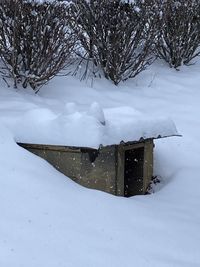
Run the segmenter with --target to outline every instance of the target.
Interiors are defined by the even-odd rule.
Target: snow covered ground
[[[200,266],[200,131],[200,61],[191,67],[183,67],[180,72],[170,69],[162,63],[157,63],[141,74],[135,80],[130,80],[116,87],[104,79],[89,80],[81,82],[76,78],[68,77],[56,78],[36,95],[29,91],[8,89],[2,81],[0,85],[0,209],[1,213],[0,228],[0,266],[5,267],[128,267],[134,266],[139,267],[191,267]],[[95,118],[102,120],[112,121],[114,114],[116,119],[122,118],[143,116],[153,119],[162,117],[172,119],[175,123],[179,132],[183,137],[175,137],[157,140],[155,150],[155,163],[154,174],[161,176],[161,181],[154,194],[145,196],[137,196],[128,199],[114,196],[101,192],[84,188],[76,184],[58,172],[46,162],[16,145],[15,141],[43,140],[47,143],[59,140],[61,144],[70,129],[69,118],[75,116],[79,121],[73,130],[77,128],[81,139],[84,135],[85,116],[91,119],[95,112],[90,105],[97,101],[104,111],[104,117],[100,110]],[[99,140],[97,127],[105,127],[101,124],[91,123],[91,140]],[[80,119],[83,114],[84,120]]]

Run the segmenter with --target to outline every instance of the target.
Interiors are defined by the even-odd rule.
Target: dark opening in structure
[[[128,150],[125,151],[125,155],[124,178],[124,196],[128,197],[131,196],[138,194],[143,194],[143,179],[144,159],[144,148],[142,147],[140,148]]]

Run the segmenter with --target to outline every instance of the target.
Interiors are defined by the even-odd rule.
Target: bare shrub
[[[4,78],[13,78],[15,88],[20,83],[25,88],[29,85],[35,90],[46,83],[66,66],[71,64],[71,55],[75,42],[74,38],[69,30],[68,23],[68,9],[66,4],[55,1],[51,3],[45,2],[41,4],[35,1],[11,0],[0,1],[0,46],[1,68],[1,72]]]
[[[200,42],[200,0],[166,0],[161,2],[160,9],[161,7],[160,17],[158,20],[158,27],[159,33],[156,48],[158,56],[168,62],[171,67],[177,68],[183,64],[188,64],[189,62],[200,54],[199,46]]]
[[[82,46],[83,50],[81,57],[92,60],[95,65],[100,67],[106,78],[112,80],[116,85],[121,81],[134,77],[152,63],[153,59],[151,52],[152,46],[156,32],[155,27],[156,8],[153,0],[137,1],[130,3],[119,0],[114,0],[110,1],[104,0],[74,0],[71,6],[71,26],[78,38]]]

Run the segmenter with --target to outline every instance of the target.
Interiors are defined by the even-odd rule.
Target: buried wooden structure
[[[153,173],[153,138],[144,140],[136,142],[121,143],[117,145],[102,146],[98,149],[79,147],[31,144],[19,143],[20,146],[41,157],[46,160],[58,170],[79,184],[89,188],[96,189],[119,196],[125,196],[127,197],[145,193],[150,183]]]

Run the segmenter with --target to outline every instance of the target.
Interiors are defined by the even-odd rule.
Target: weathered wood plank
[[[117,145],[102,147],[98,150],[90,148],[85,148],[62,146],[32,144],[18,144],[33,153],[45,159],[58,170],[76,182],[86,187],[101,190],[116,195],[121,196],[125,196],[125,153],[129,150],[136,150],[144,147],[143,180],[143,188],[142,193],[145,193],[153,174],[153,140],[143,140],[139,143],[133,142]],[[130,192],[136,194],[141,194],[141,188],[136,188]],[[133,180],[134,178],[134,172],[133,174]]]

